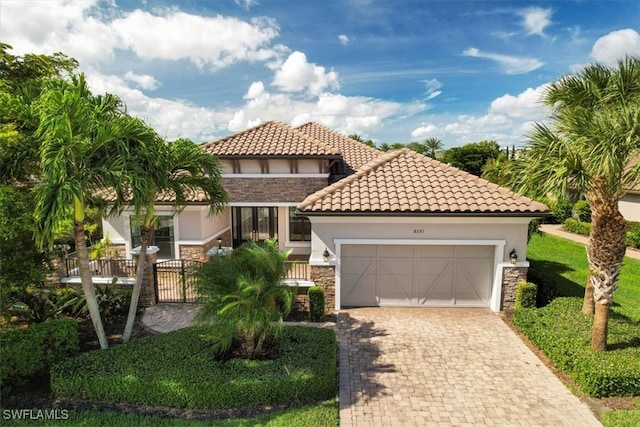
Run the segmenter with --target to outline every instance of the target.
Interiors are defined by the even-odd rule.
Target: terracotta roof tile
[[[340,150],[319,140],[314,139],[307,134],[277,121],[270,121],[243,131],[203,145],[204,150],[219,157],[242,157],[261,156],[284,157],[330,157],[337,158],[340,154]]]
[[[361,167],[384,153],[381,151],[354,140],[336,131],[314,122],[311,122],[294,128],[326,144],[336,148],[342,153],[342,159],[335,166],[332,173],[340,178],[352,174]]]
[[[307,197],[298,207],[300,211],[308,214],[319,213],[359,213],[378,212],[410,214],[458,213],[465,214],[548,213],[548,208],[544,205],[526,197],[517,195],[509,190],[460,170],[407,149],[402,149],[384,154],[363,166],[356,173],[321,190]]]

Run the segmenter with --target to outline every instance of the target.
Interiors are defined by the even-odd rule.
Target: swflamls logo
[[[65,409],[5,409],[2,413],[3,419],[8,420],[69,420],[69,411]]]

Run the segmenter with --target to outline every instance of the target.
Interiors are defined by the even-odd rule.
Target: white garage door
[[[342,306],[450,306],[489,307],[493,274],[494,246],[430,245],[342,245],[341,257],[340,280]]]

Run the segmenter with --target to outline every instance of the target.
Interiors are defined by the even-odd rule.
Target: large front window
[[[310,220],[306,217],[301,216],[296,213],[296,207],[290,207],[289,212],[289,241],[295,242],[306,241],[311,241],[311,225]]]
[[[150,246],[156,246],[160,249],[157,255],[159,259],[174,259],[175,257],[174,233],[173,216],[157,216],[155,221],[153,237]],[[140,246],[141,242],[143,218],[132,216],[130,222],[132,247],[136,247]]]
[[[277,237],[278,233],[277,207],[234,207],[232,212],[233,246],[238,248],[243,242],[251,241],[262,242],[267,239]]]

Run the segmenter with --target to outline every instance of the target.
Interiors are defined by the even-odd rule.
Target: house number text
[[[415,234],[424,234],[424,229],[414,229],[413,232]]]

